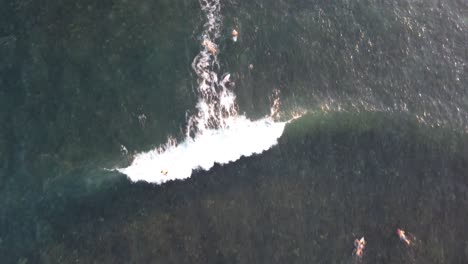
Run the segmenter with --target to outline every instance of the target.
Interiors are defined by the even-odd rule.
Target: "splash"
[[[247,156],[260,153],[276,144],[277,140],[283,132],[285,123],[276,123],[271,118],[267,118],[255,121],[251,121],[242,116],[226,119],[227,128],[215,129],[211,129],[202,134],[198,134],[193,138],[187,138],[180,144],[166,147],[162,153],[157,150],[137,155],[131,166],[118,170],[130,177],[134,181],[145,181],[158,183],[162,183],[169,180],[182,179],[190,177],[193,169],[198,169],[209,170],[215,163],[225,164],[238,159],[242,156]]]
[[[220,37],[221,23],[221,16],[219,0],[200,0],[200,5],[207,19],[202,35],[201,50],[192,63],[192,67],[197,76],[198,90],[197,114],[192,116],[188,120],[185,139],[181,143],[177,143],[173,138],[169,138],[168,143],[154,150],[136,155],[130,167],[118,169],[133,181],[144,181],[158,183],[162,183],[170,180],[185,179],[191,176],[193,170],[199,169],[208,170],[216,163],[226,164],[242,157],[260,153],[270,148],[277,143],[277,139],[282,135],[286,122],[278,122],[274,121],[279,117],[279,90],[273,92],[271,115],[259,120],[253,121],[238,113],[235,95],[231,89],[233,85],[229,73],[219,74],[220,67],[218,61],[219,48],[215,41]]]

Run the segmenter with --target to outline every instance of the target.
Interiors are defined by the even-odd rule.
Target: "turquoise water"
[[[468,191],[467,169],[468,159],[467,29],[466,14],[468,7],[463,1],[243,1],[219,1],[219,36],[211,38],[217,46],[217,62],[208,68],[220,77],[230,72],[229,89],[235,94],[237,113],[255,120],[269,115],[276,93],[281,102],[279,120],[286,121],[299,112],[306,115],[288,124],[277,145],[265,152],[202,171],[196,171],[186,181],[169,181],[161,185],[143,182],[133,183],[124,174],[104,169],[130,166],[136,154],[164,145],[169,137],[183,140],[189,120],[198,112],[200,77],[191,66],[194,59],[204,48],[202,44],[208,16],[197,1],[41,1],[4,1],[0,4],[0,258],[6,263],[329,263],[465,263],[468,258],[467,230],[465,225]],[[368,240],[362,260],[352,255],[354,239],[363,236]],[[412,234],[414,245],[406,247],[395,233],[398,227]],[[233,42],[230,35],[233,27],[239,31],[238,42]]]

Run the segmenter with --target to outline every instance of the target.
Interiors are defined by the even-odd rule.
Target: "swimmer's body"
[[[231,33],[232,37],[232,39],[235,43],[237,41],[238,33],[234,28]]]
[[[397,235],[399,236],[400,240],[404,242],[407,246],[410,246],[411,242],[410,240],[405,233],[405,231],[401,229],[398,228],[397,231]]]
[[[217,49],[216,44],[215,44],[211,41],[207,39],[206,39],[204,40],[203,40],[202,44],[208,51],[214,55],[217,53]]]
[[[366,243],[366,242],[363,236],[361,239],[355,239],[354,244],[355,248],[353,252],[357,257],[361,258],[363,255]]]

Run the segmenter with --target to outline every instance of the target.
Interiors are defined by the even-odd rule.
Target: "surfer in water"
[[[203,40],[202,44],[211,54],[215,55],[217,53],[217,49],[216,44],[215,44],[211,41],[207,39],[206,39],[204,40]]]
[[[398,228],[396,232],[400,239],[402,241],[408,246],[410,246],[411,242],[411,241],[405,233],[405,231],[401,229]]]
[[[355,250],[354,248],[353,254],[356,255],[357,258],[362,258],[366,243],[366,242],[363,236],[361,239],[355,239],[354,244]]]
[[[232,38],[233,42],[237,42],[238,33],[234,28],[231,33]]]

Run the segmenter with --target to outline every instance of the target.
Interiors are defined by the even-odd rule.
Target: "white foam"
[[[277,139],[282,135],[286,122],[275,122],[269,117],[255,121],[251,121],[242,116],[228,118],[225,121],[227,125],[226,128],[205,130],[202,134],[199,134],[194,138],[187,137],[183,142],[177,145],[168,146],[163,150],[154,150],[146,153],[138,154],[131,165],[127,168],[117,169],[121,172],[125,174],[133,181],[144,181],[156,183],[162,183],[170,180],[185,179],[191,176],[193,169],[200,169],[209,170],[215,163],[225,164],[237,160],[242,156],[248,156],[260,153],[270,148],[277,143]],[[167,174],[161,172],[167,172]]]

